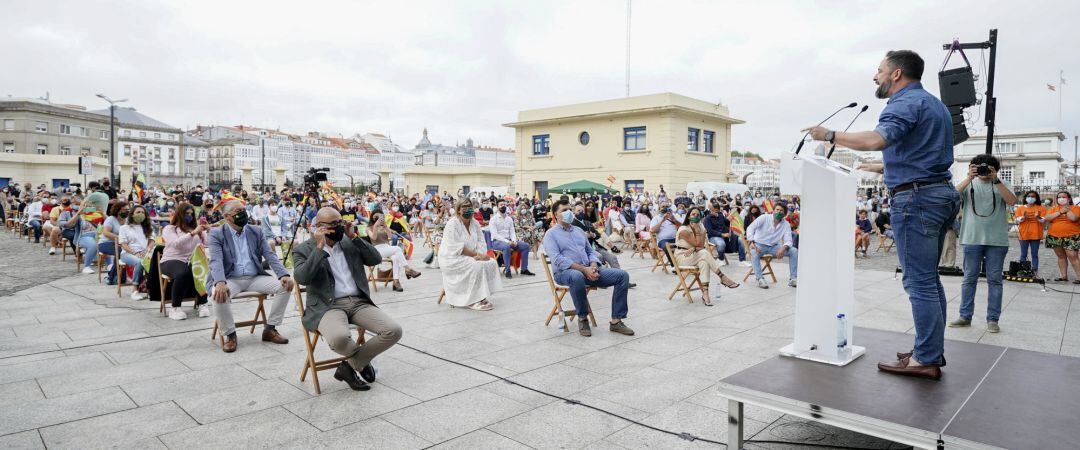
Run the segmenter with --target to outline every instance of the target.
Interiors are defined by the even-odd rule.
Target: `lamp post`
[[[117,104],[128,101],[125,99],[114,100],[100,93],[95,95],[109,103],[110,119],[110,127],[109,134],[110,142],[109,165],[109,179],[114,189],[120,190],[119,182],[115,176],[115,108]]]
[[[343,174],[350,179],[350,193],[351,191],[353,195],[356,195],[355,188],[354,178],[352,175],[348,174]]]

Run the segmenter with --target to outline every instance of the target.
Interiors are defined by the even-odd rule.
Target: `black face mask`
[[[340,224],[334,228],[333,231],[325,235],[327,239],[329,239],[335,242],[339,242],[344,238],[345,228],[343,224]]]
[[[240,211],[234,216],[233,221],[234,224],[240,227],[245,227],[248,223],[249,218],[246,211]]]
[[[584,221],[586,218],[586,214],[584,213],[579,213],[575,215],[576,219],[580,221]]]
[[[499,212],[503,214],[505,214],[507,209],[505,206],[501,206],[503,207],[499,207]]]

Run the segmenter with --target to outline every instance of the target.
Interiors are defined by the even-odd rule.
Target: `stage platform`
[[[867,354],[844,368],[787,357],[778,356],[721,380],[718,394],[729,399],[729,449],[743,449],[743,404],[755,405],[787,414],[922,448],[940,448],[1071,449],[1080,447],[1080,359],[961,341],[946,341],[947,366],[941,380],[935,381],[890,375],[877,370],[876,362],[895,359],[895,352],[912,348],[913,335],[857,327],[854,342],[867,348]]]

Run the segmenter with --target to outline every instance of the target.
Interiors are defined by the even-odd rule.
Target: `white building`
[[[743,183],[752,189],[756,190],[760,189],[773,190],[779,188],[780,178],[780,159],[763,160],[755,156],[732,156],[730,165],[732,172],[736,174],[738,178],[738,182]]]
[[[1052,129],[1037,129],[1035,130],[995,133],[993,154],[1001,161],[1000,178],[1012,184],[1018,189],[1033,189],[1043,191],[1057,190],[1067,184],[1061,151],[1065,136],[1061,131]],[[968,164],[974,156],[985,152],[986,144],[985,132],[981,132],[954,148],[955,163],[951,169],[955,181],[966,177],[968,170]]]
[[[116,134],[117,140],[116,146],[118,154],[132,159],[134,172],[144,174],[148,184],[160,183],[166,185],[183,184],[185,175],[184,160],[180,154],[183,132],[179,129],[138,112],[133,107],[115,107]],[[107,109],[91,112],[108,118],[111,111]]]

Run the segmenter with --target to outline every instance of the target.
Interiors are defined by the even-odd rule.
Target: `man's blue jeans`
[[[937,271],[946,232],[952,225],[960,207],[960,196],[950,183],[944,182],[896,193],[891,200],[891,220],[899,261],[903,271],[903,283],[911,304],[915,328],[914,357],[918,362],[926,364],[939,364],[943,355],[947,299]]]
[[[715,237],[709,237],[708,240],[711,243],[716,246],[717,258],[721,260],[726,260],[725,256],[726,244],[726,240],[722,237],[717,236]]]
[[[1029,252],[1030,250],[1032,270],[1034,272],[1038,272],[1039,263],[1038,254],[1041,240],[1020,240],[1020,246],[1021,252],[1020,261],[1027,261]]]
[[[961,318],[971,320],[974,309],[974,299],[976,292],[976,288],[983,263],[985,260],[986,279],[989,291],[986,318],[987,322],[997,322],[999,318],[1002,304],[1002,294],[1003,264],[1009,247],[1003,246],[973,245],[964,245],[964,277],[962,285],[962,291],[960,313]]]
[[[767,245],[759,243],[754,243],[758,251],[752,251],[752,260],[751,262],[754,273],[757,280],[763,280],[761,261],[762,256],[767,254],[778,258],[779,250],[784,247],[782,243],[771,245]],[[789,260],[789,280],[797,280],[798,251],[795,247],[790,247],[785,251],[785,255]]]
[[[667,253],[667,249],[668,245],[674,244],[675,239],[658,239],[657,243],[658,247],[661,251],[661,257],[668,261],[669,266],[674,267],[673,263],[670,260]]]
[[[528,270],[528,261],[530,246],[526,243],[522,241],[518,241],[516,246],[511,246],[508,242],[497,240],[492,240],[492,250],[502,251],[504,272],[510,273],[511,269],[511,251],[517,251],[520,255],[521,270],[525,271]]]
[[[568,287],[579,318],[586,318],[590,310],[587,298],[586,286],[606,287],[615,286],[612,298],[612,319],[625,319],[628,313],[627,294],[629,286],[629,276],[627,272],[621,269],[599,268],[600,277],[594,281],[587,280],[582,272],[572,269],[564,270],[555,274],[554,278],[557,283]]]
[[[115,247],[115,243],[111,241],[107,242],[100,242],[98,245],[98,253],[101,254],[107,255],[106,264],[108,264],[109,269],[106,278],[106,285],[115,285],[117,281],[117,266],[114,262],[116,258]],[[126,281],[126,276],[121,273],[120,282]]]

